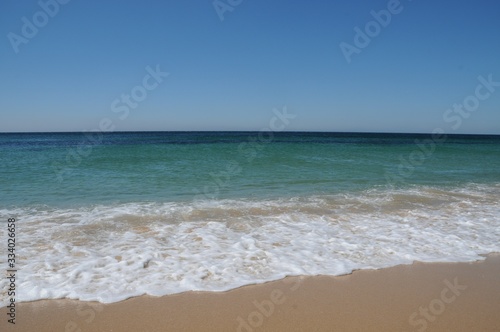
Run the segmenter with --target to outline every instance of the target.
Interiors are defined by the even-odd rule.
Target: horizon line
[[[96,131],[104,134],[123,133],[184,133],[255,133],[263,132],[286,133],[317,133],[340,134],[395,134],[418,135],[431,135],[436,134],[431,132],[400,132],[378,131],[335,131],[313,130],[299,130],[277,131],[267,130],[269,131],[257,130],[124,130],[118,131]],[[0,134],[69,134],[86,133],[83,131],[12,131],[10,132],[0,131]],[[453,133],[445,132],[438,135],[458,135],[481,136],[500,136],[500,133]]]

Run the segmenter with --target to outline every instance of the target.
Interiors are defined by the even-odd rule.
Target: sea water
[[[342,275],[357,269],[382,268],[415,261],[438,262],[472,261],[482,259],[484,254],[500,251],[500,136],[447,135],[443,136],[394,134],[274,132],[118,132],[114,133],[36,133],[0,134],[0,221],[0,234],[5,250],[0,255],[0,267],[7,269],[7,219],[16,218],[17,301],[63,298],[109,303],[144,294],[159,296],[193,290],[222,291],[245,285],[279,279],[291,275]],[[0,280],[0,305],[7,305],[7,279]]]

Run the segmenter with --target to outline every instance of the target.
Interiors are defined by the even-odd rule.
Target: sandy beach
[[[278,281],[243,287],[225,292],[190,292],[157,298],[145,296],[105,305],[94,302],[83,302],[71,300],[48,300],[17,304],[16,309],[16,325],[7,323],[6,307],[0,309],[2,331],[37,331],[41,332],[70,331],[309,331],[500,331],[500,254],[490,254],[485,261],[466,263],[415,263],[411,265],[401,265],[385,269],[356,271],[350,275],[340,276],[289,277]]]

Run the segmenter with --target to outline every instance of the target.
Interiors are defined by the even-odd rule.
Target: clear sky
[[[77,131],[98,129],[101,119],[108,118],[116,130],[257,130],[269,125],[273,108],[281,110],[284,106],[295,116],[286,130],[402,132],[429,132],[440,127],[450,133],[500,133],[500,83],[486,86],[477,78],[500,82],[500,0],[445,1],[417,0],[386,1],[318,0],[218,0],[216,9],[212,0],[134,1],[59,0],[63,4],[50,0],[3,0],[0,6],[0,115],[0,131]],[[148,68],[170,73],[155,80],[148,77]],[[453,105],[468,102],[470,111],[453,111]],[[122,98],[132,92],[136,95],[127,104]],[[381,13],[376,21],[372,12]]]

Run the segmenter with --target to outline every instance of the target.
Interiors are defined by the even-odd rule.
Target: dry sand
[[[1,309],[0,331],[54,332],[59,331],[163,331],[327,331],[500,331],[500,255],[492,254],[484,261],[469,263],[417,263],[384,269],[356,271],[350,275],[342,276],[289,277],[278,281],[248,286],[222,293],[206,292],[192,292],[156,298],[145,296],[107,305],[69,300],[51,300],[17,304],[16,325],[7,323],[6,307]]]

